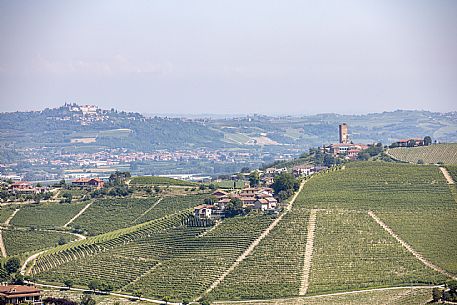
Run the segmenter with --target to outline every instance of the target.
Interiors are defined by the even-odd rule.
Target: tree
[[[282,191],[291,192],[298,190],[299,186],[298,182],[292,174],[285,172],[284,172],[274,177],[274,182],[271,187],[273,188],[276,194],[278,194]]]
[[[67,240],[62,236],[61,236],[58,241],[58,245],[63,245],[67,243]]]
[[[169,301],[170,303],[171,297],[169,296],[163,296],[162,299],[163,302],[164,300],[165,304],[168,304]]]
[[[330,154],[325,154],[323,160],[323,164],[328,167],[329,167],[335,164],[335,158]]]
[[[89,295],[83,295],[81,298],[80,305],[95,305],[96,303],[96,301]]]
[[[407,146],[408,147],[415,147],[416,145],[416,141],[414,139],[410,139],[409,141],[408,139]]]
[[[183,299],[181,303],[183,304],[181,305],[186,305],[190,304],[190,300],[186,299]]]
[[[95,294],[95,292],[100,286],[100,282],[97,280],[91,280],[88,284],[88,288],[94,292]]]
[[[424,160],[420,159],[417,161],[417,164],[424,164]]]
[[[252,172],[251,172],[249,176],[249,179],[250,185],[254,187],[259,185],[260,180],[260,176],[258,171],[256,170]]]
[[[217,198],[214,196],[209,197],[204,199],[204,204],[206,204],[210,205],[217,201]]]
[[[434,289],[433,287],[432,294],[432,302],[437,302],[441,300],[442,296],[442,290],[436,287]]]
[[[430,136],[426,136],[425,138],[424,136],[424,146],[428,146],[432,144],[432,140]]]
[[[24,276],[21,274],[18,273],[14,275],[11,280],[11,283],[17,285],[23,285],[24,283]]]
[[[66,279],[66,281],[65,279],[63,283],[66,287],[71,288],[73,285],[73,281],[69,279]]]
[[[9,259],[8,259],[6,263],[5,264],[5,270],[6,270],[8,274],[10,274],[14,273],[18,271],[20,267],[20,261],[17,257],[13,257]]]
[[[142,290],[138,290],[140,289],[136,290],[133,292],[133,295],[139,299],[140,299],[143,293]]]

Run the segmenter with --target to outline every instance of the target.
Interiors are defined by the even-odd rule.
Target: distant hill
[[[184,149],[205,147],[213,149],[232,148],[240,148],[255,149],[259,147],[272,153],[290,153],[294,151],[295,155],[308,148],[320,146],[338,141],[338,124],[344,122],[349,125],[350,140],[362,143],[380,142],[388,144],[403,138],[430,136],[439,142],[457,142],[457,112],[437,113],[425,111],[399,111],[357,115],[322,114],[307,116],[285,116],[277,117],[258,115],[239,117],[216,118],[148,117],[138,113],[101,109],[96,106],[84,106],[73,104],[66,104],[58,108],[27,112],[0,113],[0,144],[15,144],[15,147],[26,147],[41,146],[63,148],[67,147],[81,151],[96,151],[106,148],[124,148],[142,151],[160,149]]]
[[[421,160],[425,163],[434,164],[438,163],[451,164],[457,164],[457,143],[453,143],[449,144],[437,144],[428,146],[416,147],[408,147],[388,149],[388,154],[398,160],[414,163],[418,163],[419,160]]]

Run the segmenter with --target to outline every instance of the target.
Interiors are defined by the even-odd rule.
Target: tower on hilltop
[[[345,123],[343,123],[339,125],[339,143],[346,144],[347,144],[349,139],[348,134],[348,125]]]

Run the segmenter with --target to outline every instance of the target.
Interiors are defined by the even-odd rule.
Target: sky
[[[280,114],[304,114],[327,113],[355,114],[403,109],[412,109],[445,112],[457,110],[457,0],[319,0],[278,1],[262,0],[200,0],[70,1],[0,1],[0,112],[35,110],[62,105],[66,102],[97,105],[106,109],[114,108],[145,113],[190,113],[240,114],[247,113]]]

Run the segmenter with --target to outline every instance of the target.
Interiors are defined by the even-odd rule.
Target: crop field
[[[315,244],[311,272],[310,292],[333,291],[407,283],[438,283],[444,280],[442,276],[422,266],[366,214],[368,210],[372,210],[400,236],[416,250],[429,260],[448,271],[456,273],[455,267],[457,254],[457,206],[442,174],[436,166],[423,166],[403,164],[374,163],[352,163],[344,170],[316,176],[308,181],[295,204],[305,207],[326,209],[327,212],[318,212]],[[442,242],[445,235],[446,242]]]
[[[260,301],[253,301],[248,304],[255,305],[368,305],[422,305],[429,304],[431,297],[431,288],[403,288],[401,289],[374,291],[365,291],[342,295],[336,295],[294,298],[284,299],[279,299]],[[235,305],[238,303],[226,302],[216,302],[215,305]]]
[[[240,189],[244,187],[244,182],[239,180],[234,181],[230,180],[225,180],[221,181],[212,183],[216,185],[216,187],[226,189]]]
[[[445,277],[421,264],[416,258],[399,244],[396,240],[383,230],[365,213],[333,210],[319,212],[317,219],[316,236],[310,280],[310,293],[317,293],[354,290],[376,286],[393,286],[407,283],[412,284],[444,281]]]
[[[160,218],[167,215],[183,210],[188,209],[202,203],[203,197],[199,195],[187,195],[189,196],[167,197],[163,198],[156,206],[159,197],[151,197],[143,199],[136,199],[128,198],[122,199],[98,200],[93,203],[76,221],[71,224],[72,228],[78,226],[90,235],[95,235],[104,233],[118,229],[128,227],[138,223]]]
[[[375,162],[352,162],[345,165],[345,169],[317,174],[308,179],[291,209],[245,258],[239,262],[207,296],[212,300],[241,300],[276,299],[276,304],[294,304],[279,299],[299,296],[306,282],[306,297],[292,299],[305,304],[420,304],[430,299],[430,289],[399,289],[323,297],[316,295],[376,288],[444,283],[448,277],[426,266],[370,215],[376,215],[397,235],[428,261],[452,274],[457,274],[457,205],[453,197],[452,189],[437,166]],[[207,289],[217,281],[273,220],[274,216],[257,213],[225,219],[214,227],[191,227],[183,224],[192,207],[201,203],[206,195],[196,195],[155,197],[139,199],[96,200],[71,226],[79,226],[93,237],[52,248],[38,258],[30,273],[40,281],[58,284],[70,278],[76,286],[85,287],[92,278],[112,285],[115,291],[130,294],[140,289],[144,297],[159,299],[166,295],[177,301],[196,298],[205,294]],[[27,227],[35,224],[32,216],[45,217],[40,227],[59,227],[82,209],[68,210],[74,204],[50,205],[24,206],[13,220],[14,224],[23,222]],[[22,238],[4,236],[7,247],[18,253],[36,248],[22,249],[14,241]],[[43,237],[37,236],[37,242],[52,246],[56,239],[40,242]],[[309,218],[317,221],[308,237]],[[62,206],[65,222],[56,216]],[[305,270],[310,272],[308,282],[304,280]],[[5,235],[15,231],[6,229]],[[378,296],[382,301],[372,302]]]
[[[133,185],[161,185],[182,186],[196,186],[199,184],[189,181],[180,180],[167,177],[153,176],[138,176],[136,177],[132,177],[130,183]]]
[[[90,279],[99,279],[111,284],[116,290],[130,292],[141,289],[145,296],[154,297],[169,295],[177,299],[197,296],[228,267],[247,246],[270,222],[272,218],[265,216],[251,216],[249,217],[237,217],[225,220],[215,229],[202,236],[200,234],[209,228],[196,228],[176,225],[181,219],[177,217],[167,217],[149,222],[140,229],[128,234],[102,241],[97,237],[80,242],[77,246],[62,248],[67,250],[56,251],[39,259],[34,269],[34,275],[40,279],[60,284],[65,278],[70,278],[78,285],[85,286]],[[203,269],[201,266],[205,261],[207,265]]]
[[[64,204],[56,203],[42,203],[44,204],[21,206],[19,211],[12,220],[10,224],[21,227],[50,228],[61,227],[74,216],[84,207],[86,203],[73,203],[69,204],[65,203]]]
[[[257,248],[210,294],[210,299],[250,299],[279,298],[298,294],[301,279],[306,239],[306,224],[309,212],[306,210],[296,210],[287,214],[279,224],[273,230],[267,238],[263,239]],[[289,239],[284,237],[289,235]]]
[[[224,133],[224,140],[236,143],[237,144],[245,144],[251,140],[252,139],[248,136],[244,134],[238,133]]]
[[[67,233],[59,232],[55,232],[32,230],[5,230],[2,232],[6,250],[9,256],[11,256],[40,250],[46,248],[57,246],[60,239],[62,239],[66,242],[68,242],[75,239],[75,237]]]
[[[449,173],[452,177],[455,183],[457,183],[457,165],[447,165],[446,168],[447,169]]]
[[[0,207],[0,223],[3,224],[12,214],[17,207],[16,205],[8,205]]]
[[[457,143],[453,143],[451,144],[436,144],[428,146],[415,147],[405,148],[407,147],[389,149],[387,153],[396,159],[412,163],[416,163],[420,160],[424,161],[425,163],[434,164],[441,162],[445,164],[457,164]]]

